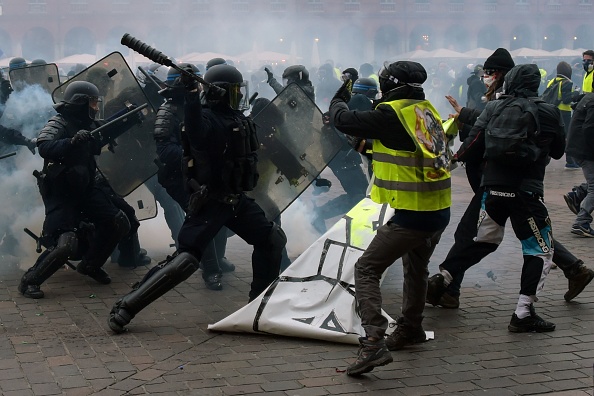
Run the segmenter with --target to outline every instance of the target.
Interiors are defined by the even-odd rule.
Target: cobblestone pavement
[[[224,291],[208,291],[197,274],[146,308],[131,323],[129,333],[113,335],[106,325],[107,315],[114,301],[129,290],[129,285],[141,278],[148,268],[124,269],[109,263],[105,265],[115,281],[104,287],[70,270],[61,270],[44,285],[46,299],[32,300],[20,296],[16,287],[24,270],[8,262],[0,268],[0,387],[1,395],[142,395],[231,395],[240,394],[295,395],[374,394],[407,395],[459,394],[466,395],[522,395],[529,394],[592,395],[593,384],[594,340],[594,283],[572,303],[562,300],[568,284],[560,270],[552,270],[537,304],[538,312],[558,325],[556,331],[544,334],[513,334],[508,332],[507,325],[515,308],[519,286],[521,259],[520,248],[510,229],[497,252],[469,271],[463,285],[461,303],[459,310],[445,310],[428,306],[425,311],[424,329],[435,331],[435,339],[393,354],[395,362],[358,378],[350,378],[341,371],[356,357],[357,346],[265,335],[223,334],[209,332],[206,327],[246,304],[251,273],[249,264],[251,249],[236,237],[230,239],[227,256],[238,268],[233,274],[224,274]],[[594,267],[592,240],[573,236],[568,232],[573,219],[562,198],[563,193],[583,179],[581,172],[565,171],[561,160],[550,165],[547,180],[547,204],[550,210],[556,237],[589,266]],[[462,170],[456,170],[454,177],[453,219],[430,263],[430,272],[434,273],[452,243],[452,233],[471,195]],[[400,262],[390,268],[383,287],[385,309],[394,316],[398,316],[402,287],[402,272]],[[167,252],[148,249],[154,260],[162,259]],[[165,228],[156,238],[169,234]],[[141,233],[143,243],[148,236]]]

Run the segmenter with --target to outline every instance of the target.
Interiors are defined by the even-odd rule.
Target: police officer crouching
[[[45,219],[42,233],[43,245],[48,248],[39,257],[35,264],[23,275],[18,290],[26,297],[37,299],[45,296],[39,286],[45,281],[70,259],[82,259],[77,268],[77,272],[89,276],[101,284],[108,284],[112,281],[102,267],[119,241],[127,235],[130,229],[130,224],[125,214],[114,205],[106,194],[95,185],[96,162],[94,157],[100,153],[102,143],[93,138],[91,131],[99,125],[95,121],[101,99],[98,89],[94,84],[84,81],[78,81],[70,84],[65,90],[63,100],[54,106],[58,114],[52,117],[41,131],[37,139],[38,152],[44,160],[43,172],[38,177],[38,182],[45,209]]]
[[[125,331],[124,327],[144,308],[193,274],[199,267],[199,262],[207,245],[224,225],[254,247],[252,258],[253,277],[249,294],[250,302],[263,292],[278,277],[282,250],[286,243],[286,236],[280,227],[268,220],[259,205],[244,193],[254,188],[258,179],[256,150],[259,146],[254,122],[241,112],[247,108],[247,92],[242,92],[244,85],[243,77],[235,67],[228,65],[217,65],[208,69],[203,78],[209,85],[204,87],[208,108],[203,108],[196,81],[185,79],[184,84],[189,91],[186,97],[185,112],[185,129],[182,135],[184,157],[185,179],[191,194],[186,219],[178,236],[179,248],[175,254],[149,271],[141,282],[130,292],[115,303],[110,313],[108,321],[110,328],[117,333]]]

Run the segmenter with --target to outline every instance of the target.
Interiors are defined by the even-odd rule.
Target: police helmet
[[[76,108],[80,108],[81,114],[88,114],[90,119],[100,119],[103,115],[103,100],[96,85],[87,81],[74,81],[67,86],[64,92],[63,102],[71,106],[76,106]]]
[[[170,67],[166,77],[166,81],[167,85],[171,87],[175,87],[182,86],[181,81],[181,72],[177,69],[173,67]],[[197,66],[190,63],[181,63],[177,65],[180,68],[187,71],[191,70],[196,75],[200,76],[201,74]]]
[[[31,61],[30,66],[34,66],[45,65],[48,63],[43,59],[38,58]]]
[[[207,71],[212,67],[218,65],[227,65],[227,62],[222,58],[213,58],[208,61],[206,65],[206,71]]]
[[[305,66],[301,65],[294,65],[287,67],[284,71],[282,75],[283,81],[287,80],[287,84],[293,82],[304,82],[309,81],[309,73]]]
[[[169,68],[168,66],[160,65],[160,66],[153,70],[151,77],[158,83],[160,84],[166,81],[168,76]]]
[[[24,58],[20,57],[14,57],[16,58],[12,58],[9,62],[9,70],[12,70],[26,67],[27,65],[26,61]]]
[[[353,85],[352,92],[362,94],[366,96],[371,99],[375,98],[378,92],[378,89],[376,81],[373,78],[364,77],[356,80]]]
[[[77,104],[88,103],[88,100],[92,98],[99,98],[99,91],[96,85],[86,81],[74,81],[67,86],[64,92],[64,101],[71,104]]]
[[[218,64],[220,65],[211,66],[204,75],[204,79],[207,83],[218,86],[225,89],[227,93],[223,99],[228,101],[229,106],[236,110],[245,110],[249,108],[249,104],[247,103],[248,95],[247,82],[244,81],[241,73],[233,66],[225,64]],[[208,86],[205,86],[206,100],[211,100],[220,101],[222,98],[214,98]]]

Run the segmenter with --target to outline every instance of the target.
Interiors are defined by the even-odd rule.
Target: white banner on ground
[[[236,332],[265,333],[346,343],[358,344],[358,338],[364,334],[355,299],[354,274],[354,265],[375,235],[377,229],[393,216],[394,210],[387,205],[377,204],[366,198],[358,204],[293,262],[267,290],[252,302],[219,322],[208,326],[208,330]],[[383,311],[391,326],[389,332],[394,328],[394,320]]]

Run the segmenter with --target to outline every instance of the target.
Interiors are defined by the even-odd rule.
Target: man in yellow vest
[[[583,64],[583,68],[585,72],[582,85],[582,90],[584,93],[593,92],[594,80],[594,50],[587,50],[582,53]]]
[[[447,143],[440,116],[426,97],[421,84],[427,80],[427,72],[420,63],[405,61],[398,61],[393,63],[386,62],[378,74],[382,96],[370,111],[349,111],[347,104],[350,98],[350,86],[346,81],[331,101],[330,118],[338,130],[352,136],[373,139],[373,168],[375,176],[370,196],[374,202],[388,204],[396,210],[394,216],[384,225],[378,228],[376,235],[355,266],[356,298],[366,336],[360,338],[361,346],[357,360],[347,368],[347,375],[360,375],[393,361],[389,350],[398,350],[408,345],[423,342],[426,338],[422,325],[428,273],[428,262],[450,219],[451,187]],[[381,312],[380,278],[387,268],[399,258],[403,258],[404,276],[402,314],[395,331],[384,340],[388,322]]]

